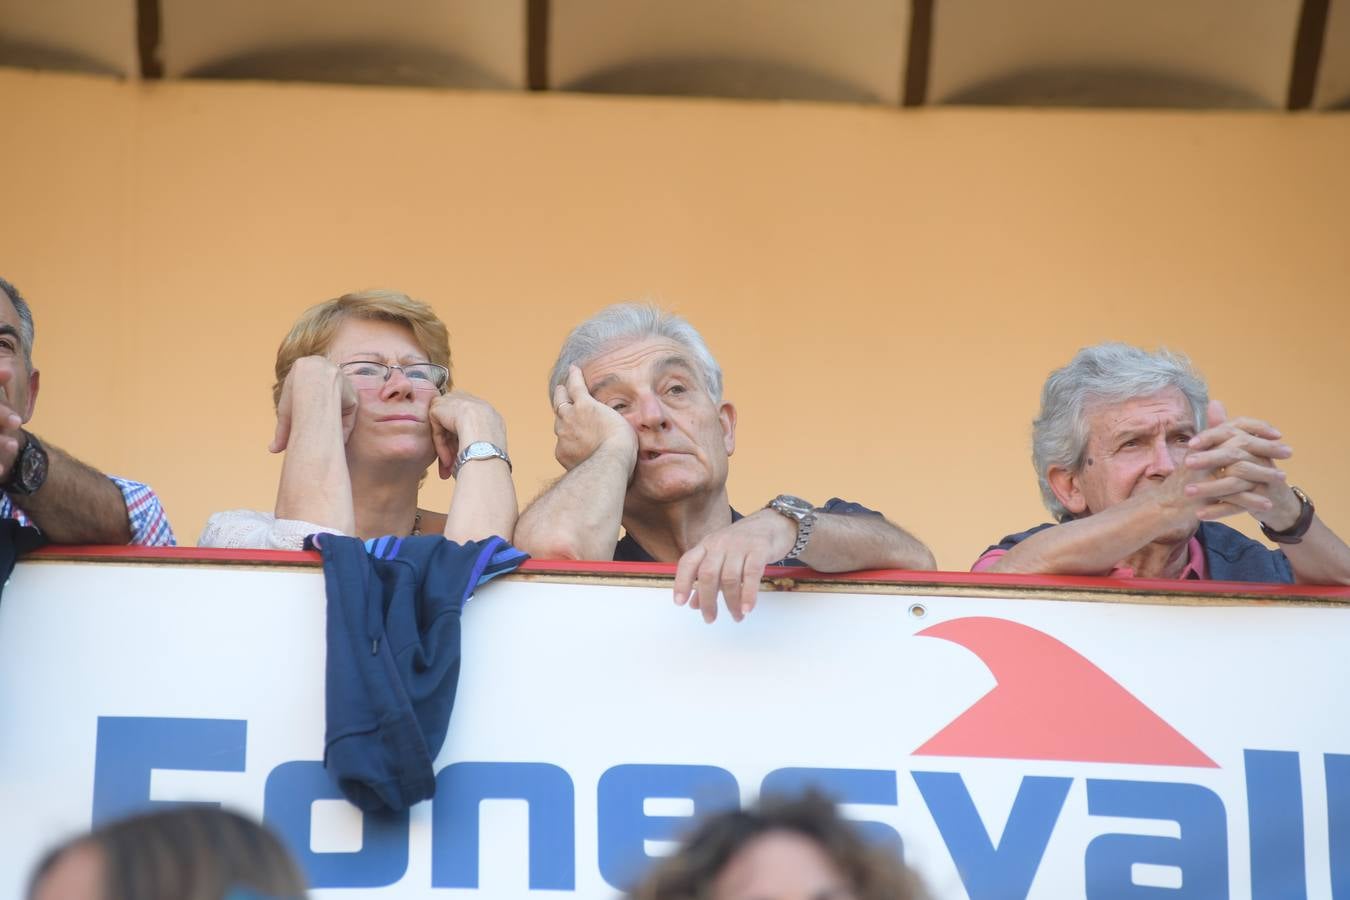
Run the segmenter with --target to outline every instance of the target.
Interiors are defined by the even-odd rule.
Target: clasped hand
[[[1209,427],[1191,439],[1179,476],[1184,480],[1183,492],[1195,505],[1195,513],[1199,519],[1211,520],[1246,512],[1277,530],[1292,525],[1298,514],[1299,502],[1287,485],[1286,475],[1274,461],[1291,457],[1293,450],[1281,441],[1282,433],[1269,423],[1245,416],[1229,420],[1222,404],[1212,400],[1209,406]]]

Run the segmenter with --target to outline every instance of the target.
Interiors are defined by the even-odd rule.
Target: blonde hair
[[[278,838],[259,823],[233,812],[205,806],[186,806],[175,809],[146,813],[108,823],[53,850],[39,865],[30,884],[29,897],[35,897],[40,880],[55,868],[64,855],[84,846],[94,848],[103,862],[103,897],[107,900],[222,900],[231,889],[246,888],[279,898],[305,898],[305,878]]]
[[[452,369],[448,330],[429,305],[398,292],[386,290],[369,290],[344,295],[309,308],[300,316],[278,348],[275,366],[276,381],[273,386],[274,405],[278,404],[285,379],[295,361],[305,356],[324,355],[338,329],[347,318],[387,321],[407,326],[430,361]],[[452,379],[447,381],[446,390],[452,388]]]

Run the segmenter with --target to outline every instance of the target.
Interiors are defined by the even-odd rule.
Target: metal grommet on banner
[[[915,603],[909,607],[908,611],[911,616],[915,618],[922,618],[926,616],[927,612],[926,607],[920,603]]]

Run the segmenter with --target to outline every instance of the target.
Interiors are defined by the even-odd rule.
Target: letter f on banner
[[[247,724],[246,720],[139,717],[102,717],[98,719],[96,743],[92,819],[94,825],[149,807],[165,804],[150,799],[151,773],[153,769],[241,772],[245,769]]]

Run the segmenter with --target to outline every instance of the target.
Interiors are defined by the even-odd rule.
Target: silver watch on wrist
[[[457,477],[462,467],[469,461],[499,458],[506,462],[509,472],[512,468],[511,461],[505,450],[488,441],[474,441],[461,449],[454,462],[451,473],[453,477]]]
[[[797,522],[798,529],[796,541],[784,560],[796,559],[807,546],[817,518],[817,512],[811,503],[799,497],[785,494],[780,494],[768,503],[765,508],[770,508]]]

